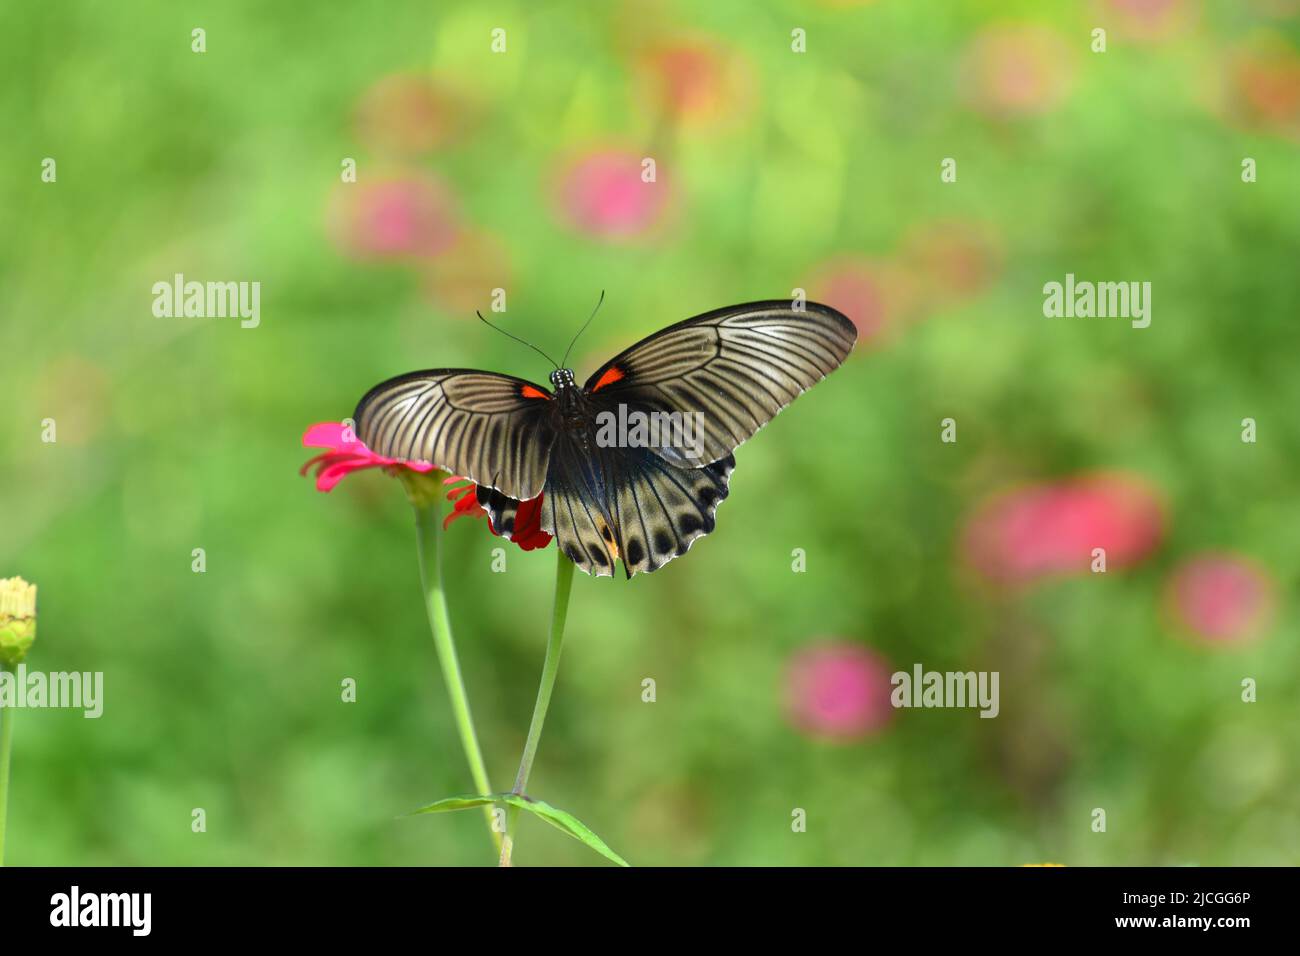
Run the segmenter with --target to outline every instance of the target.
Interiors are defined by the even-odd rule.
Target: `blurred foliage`
[[[1173,3],[1169,26],[1143,33],[1116,3],[584,3],[217,5],[68,0],[0,13],[6,148],[0,152],[0,343],[6,387],[0,445],[0,570],[39,584],[41,639],[30,668],[105,671],[106,714],[18,713],[8,860],[18,864],[484,864],[492,859],[479,814],[398,819],[418,806],[469,788],[420,603],[410,508],[390,478],[367,471],[324,496],[297,474],[306,424],[346,416],[374,382],[413,368],[471,365],[542,379],[538,357],[472,320],[498,284],[509,288],[508,328],[559,352],[605,288],[606,304],[578,349],[578,374],[661,325],[725,304],[810,290],[839,262],[892,275],[883,331],[744,448],[715,534],[660,572],[631,582],[577,576],[561,678],[530,790],[577,815],[634,864],[1295,864],[1300,844],[1295,587],[1300,571],[1298,348],[1300,217],[1294,84],[1300,29],[1284,2]],[[965,515],[1002,486],[1101,468],[1136,471],[1163,489],[1170,523],[1160,547],[1136,567],[998,596],[971,582],[957,548]],[[541,668],[555,551],[509,552],[507,574],[493,574],[486,524],[458,521],[449,532],[451,613],[493,784],[512,779]],[[993,721],[966,710],[905,710],[880,734],[846,745],[808,739],[782,713],[782,673],[792,652],[823,636],[863,643],[901,668],[1000,670],[1002,711]],[[331,206],[374,175],[432,175],[449,190],[459,228],[494,242],[475,307],[449,301],[436,263],[354,256],[332,231]],[[1247,553],[1269,570],[1282,598],[1275,624],[1256,643],[1215,651],[1181,639],[1160,610],[1165,579],[1180,557],[1207,548]],[[670,204],[654,230],[615,242],[573,228],[558,207],[556,178],[574,157],[609,148],[655,157]],[[447,90],[455,135],[414,149],[375,141],[358,117],[368,91],[397,74]],[[1153,324],[1043,318],[1041,286],[1065,276],[1153,282]],[[153,317],[150,287],[174,275],[262,282],[262,323]],[[977,52],[1024,23],[1039,43],[1041,109],[983,100]],[[701,42],[721,77],[698,121],[664,108],[644,52]],[[518,863],[591,864],[590,851],[547,826],[524,820]],[[358,186],[339,183],[342,158],[358,160]],[[1089,51],[1093,27],[1110,26],[1106,53]],[[959,421],[957,444],[938,441],[943,417]],[[940,183],[941,158],[958,159],[958,182]],[[1108,833],[1090,832],[1091,808],[1107,808]],[[1239,441],[1245,416],[1259,421],[1258,444]],[[1258,679],[1259,702],[1242,704],[1239,682]],[[507,28],[508,52],[490,52],[492,28]],[[57,158],[57,184],[39,181],[45,156]],[[808,573],[791,573],[791,549],[807,550]],[[42,419],[57,420],[58,443],[40,442]],[[357,679],[357,703],[339,701],[344,677]],[[1258,183],[1240,181],[1245,156],[1258,161]],[[207,573],[190,572],[194,547],[207,549]],[[194,807],[207,809],[207,833],[190,832]],[[794,807],[808,811],[807,833],[790,832]],[[807,53],[790,51],[792,28],[807,30]],[[206,28],[207,53],[190,51],[193,27]],[[657,703],[641,702],[642,678],[656,678]]]

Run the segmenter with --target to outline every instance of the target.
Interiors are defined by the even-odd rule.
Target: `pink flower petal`
[[[1271,621],[1275,604],[1273,580],[1267,571],[1249,559],[1229,554],[1202,554],[1186,560],[1171,575],[1167,588],[1167,597],[1177,621],[1199,639],[1218,644],[1240,643],[1259,635]]]
[[[302,437],[302,444],[306,447],[328,448],[333,449],[343,444],[342,438],[343,426],[338,422],[322,422],[309,426]]]
[[[321,470],[317,476],[316,486],[319,491],[326,492],[330,491],[345,477],[352,472],[374,466],[373,464],[363,459],[351,459],[338,461]]]
[[[785,705],[791,722],[806,734],[843,741],[856,739],[880,731],[893,719],[894,709],[891,703],[891,668],[884,658],[863,646],[845,641],[825,641],[799,649],[787,664],[785,684]]]
[[[987,579],[1004,584],[1025,584],[1049,575],[1089,573],[1095,548],[1105,549],[1107,571],[1135,563],[1153,551],[1163,535],[1163,509],[1160,497],[1147,482],[1134,475],[1117,473],[1088,475],[1022,487],[997,494],[979,506],[967,523],[962,546],[966,560]]]
[[[561,216],[581,231],[598,238],[623,239],[647,232],[659,222],[665,210],[669,193],[660,170],[657,182],[645,182],[642,178],[641,157],[628,152],[608,150],[589,154],[568,166],[562,173],[557,196]]]

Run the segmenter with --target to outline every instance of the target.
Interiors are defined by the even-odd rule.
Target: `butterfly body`
[[[588,574],[611,575],[620,559],[628,575],[657,570],[714,529],[716,508],[728,496],[735,449],[800,394],[844,361],[857,337],[853,324],[835,309],[809,302],[797,309],[789,301],[777,300],[723,308],[668,327],[623,351],[579,385],[572,369],[558,368],[549,376],[552,392],[519,378],[474,370],[444,369],[410,373],[377,385],[361,400],[355,414],[358,436],[374,451],[399,459],[427,461],[475,481],[478,498],[499,534],[511,536],[522,504],[540,498],[540,524],[570,559]],[[645,441],[623,427],[629,420],[669,423],[676,431],[668,441]]]
[[[550,380],[555,389],[553,400],[556,407],[553,419],[555,430],[566,432],[585,447],[590,448],[591,421],[584,391],[576,383],[573,371],[569,369],[559,369],[551,373]]]

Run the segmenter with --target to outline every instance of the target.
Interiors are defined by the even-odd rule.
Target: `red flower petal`
[[[521,502],[516,515],[515,529],[511,539],[525,552],[546,547],[552,539],[552,535],[541,530],[540,521],[542,494],[535,498]]]
[[[479,517],[487,515],[484,509],[478,504],[476,491],[477,487],[472,481],[462,486],[454,488],[447,494],[447,499],[455,502],[453,510],[444,520],[443,524],[444,530],[456,519],[462,517]],[[467,480],[458,476],[453,476],[443,483]]]

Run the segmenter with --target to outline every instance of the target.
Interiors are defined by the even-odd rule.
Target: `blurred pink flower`
[[[1117,35],[1134,40],[1152,41],[1165,39],[1186,29],[1191,23],[1197,12],[1194,5],[1186,0],[1104,0],[1099,26],[1110,26]]]
[[[364,95],[357,108],[356,123],[358,139],[372,148],[402,155],[417,155],[429,152],[457,138],[468,125],[470,109],[464,97],[427,76],[415,74],[396,74],[379,79]]]
[[[902,270],[893,263],[853,257],[842,257],[822,264],[811,284],[810,298],[838,309],[851,319],[857,328],[860,344],[869,346],[878,344],[901,318],[910,297],[910,290]]]
[[[1073,71],[1069,47],[1057,32],[1046,27],[1030,24],[1004,24],[985,28],[977,35],[967,51],[959,80],[961,89],[977,109],[997,118],[1038,115],[1051,110],[1063,100],[1071,84]]]
[[[1294,48],[1277,38],[1251,49],[1240,51],[1233,56],[1229,69],[1229,87],[1226,106],[1230,114],[1250,127],[1259,127],[1293,139],[1300,139],[1300,57]]]
[[[800,730],[809,735],[847,741],[879,731],[891,721],[895,713],[890,701],[892,669],[884,658],[863,646],[845,641],[825,641],[802,648],[794,653],[787,665],[785,679],[785,702],[790,721]]]
[[[1201,554],[1184,561],[1171,574],[1167,588],[1168,606],[1178,624],[1200,639],[1217,644],[1240,643],[1260,634],[1271,621],[1275,605],[1275,590],[1271,577],[1265,569],[1247,558],[1228,554]]]
[[[642,176],[642,157],[623,150],[607,149],[587,154],[568,164],[560,174],[556,195],[560,216],[579,230],[597,238],[617,240],[645,233],[660,222],[666,209],[669,194],[660,169],[656,169],[656,182],[644,182]]]
[[[1159,495],[1149,483],[1134,474],[1102,473],[1025,486],[998,493],[981,504],[967,521],[961,547],[967,562],[987,580],[1006,585],[1026,584],[1048,575],[1089,573],[1093,560],[1093,548],[1104,548],[1107,571],[1135,563],[1150,554],[1164,535],[1164,509]]]
[[[991,225],[975,220],[950,219],[925,222],[911,229],[903,241],[902,257],[922,290],[922,295],[933,304],[966,299],[980,294],[1000,275],[1002,267],[1001,245]]]
[[[436,255],[450,246],[456,238],[457,228],[451,195],[442,182],[426,177],[412,175],[401,177],[345,184],[338,187],[329,215],[330,232],[337,246],[345,253],[361,259],[418,258]]]
[[[651,46],[640,54],[640,70],[649,94],[667,114],[687,125],[715,127],[719,124],[732,125],[749,113],[753,98],[754,79],[751,71],[739,54],[724,48],[711,37],[683,39],[677,38]]]

